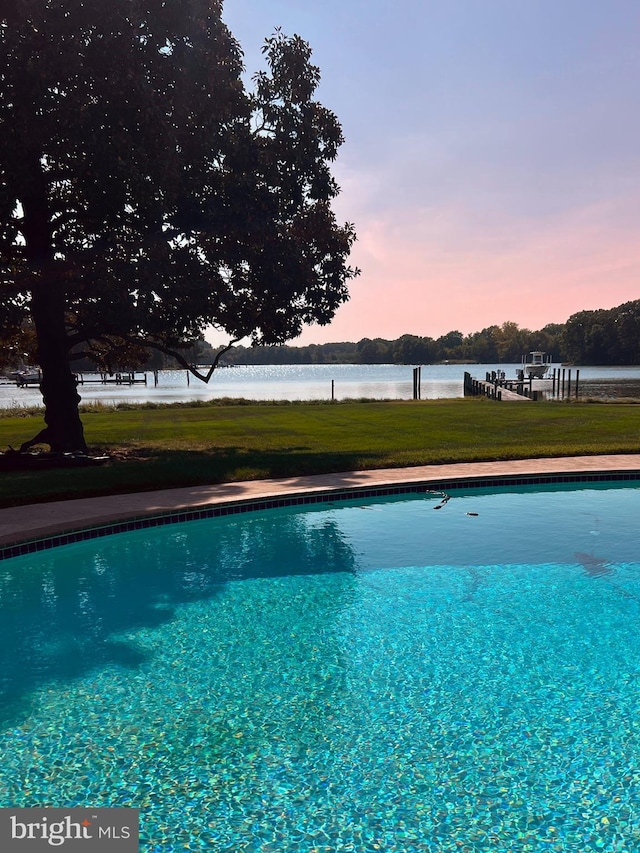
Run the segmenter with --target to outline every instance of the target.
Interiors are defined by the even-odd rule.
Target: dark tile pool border
[[[138,530],[197,520],[286,507],[302,506],[358,499],[435,492],[449,492],[458,489],[555,484],[602,482],[640,482],[640,471],[612,471],[608,472],[559,473],[523,475],[490,475],[400,483],[385,485],[356,487],[349,489],[339,487],[279,496],[231,501],[222,501],[213,504],[143,516],[101,524],[76,528],[60,533],[0,546],[0,561],[48,550],[65,545]]]

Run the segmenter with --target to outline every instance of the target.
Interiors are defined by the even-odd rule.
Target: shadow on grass
[[[217,484],[242,480],[294,477],[380,467],[391,464],[387,453],[371,452],[315,452],[305,447],[293,447],[274,451],[222,448],[217,450],[189,451],[179,450],[163,451],[141,448],[123,458],[114,458],[110,463],[98,468],[47,470],[35,472],[16,472],[0,478],[0,507],[15,506],[45,501],[200,485]],[[408,461],[401,464],[418,464]]]
[[[212,520],[206,529],[189,526],[150,529],[56,549],[1,563],[0,567],[0,724],[14,725],[33,712],[36,692],[45,685],[59,687],[95,673],[97,696],[100,673],[110,668],[123,671],[118,678],[127,679],[127,672],[153,665],[153,654],[176,655],[174,665],[189,669],[189,661],[179,649],[173,650],[171,635],[149,637],[180,616],[176,611],[183,604],[216,599],[229,581],[295,575],[355,571],[355,557],[337,525],[331,519],[319,526],[310,525],[302,512],[257,514]]]

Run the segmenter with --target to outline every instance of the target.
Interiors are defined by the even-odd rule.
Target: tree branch
[[[197,370],[196,366],[189,363],[180,353],[161,344],[144,340],[139,340],[135,338],[124,338],[128,342],[134,344],[152,348],[157,350],[176,359],[180,365],[186,369],[194,376],[207,384],[218,365],[221,357],[243,338],[233,339],[215,355],[216,356],[207,373],[204,374]]]
[[[141,347],[145,349],[153,349],[173,358],[183,367],[190,372],[193,376],[207,384],[219,364],[221,357],[243,338],[241,337],[232,340],[216,354],[215,358],[207,373],[203,373],[197,369],[195,365],[190,364],[184,356],[176,350],[157,342],[134,336],[116,335],[117,339],[123,343]],[[89,342],[93,340],[113,346],[113,341],[107,335],[97,334],[76,333],[74,346],[82,341]],[[85,357],[92,358],[90,352],[84,352],[80,354],[73,354],[70,359],[76,360],[78,358]]]

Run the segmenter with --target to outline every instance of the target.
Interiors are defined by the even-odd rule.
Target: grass
[[[273,404],[224,401],[204,405],[132,406],[116,409],[99,408],[83,413],[86,439],[93,453],[111,455],[113,460],[102,467],[3,473],[0,477],[0,507],[39,501],[260,478],[441,463],[552,456],[636,452],[640,451],[640,406],[632,404],[596,405],[585,403],[497,403],[480,398],[454,400]],[[43,427],[42,413],[13,413],[0,418],[0,447],[17,446]]]

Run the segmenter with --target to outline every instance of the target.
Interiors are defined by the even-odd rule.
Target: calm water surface
[[[426,495],[300,511],[285,509],[178,525],[84,543],[0,564],[0,806],[128,806],[140,808],[144,853],[183,851],[286,853],[460,853],[635,851],[640,850],[640,570],[638,532],[640,488],[555,489],[454,493],[447,504]]]
[[[335,398],[411,399],[413,391],[413,368],[409,365],[267,365],[263,366],[240,366],[217,370],[207,386],[192,377],[188,384],[186,372],[181,370],[160,371],[158,386],[154,387],[153,372],[147,372],[148,385],[125,386],[90,384],[80,386],[79,391],[85,401],[101,401],[105,403],[150,401],[164,403],[186,400],[205,400],[226,397],[266,400],[331,400],[332,388]],[[518,365],[428,365],[421,368],[421,395],[423,399],[463,397],[463,376],[466,369],[477,378],[484,378],[487,371],[500,369],[514,379]],[[572,367],[572,378],[575,383],[576,368],[580,370],[581,393],[585,396],[608,397],[619,396],[640,397],[640,367]],[[41,398],[37,388],[19,388],[12,384],[0,386],[0,407],[41,405]]]

